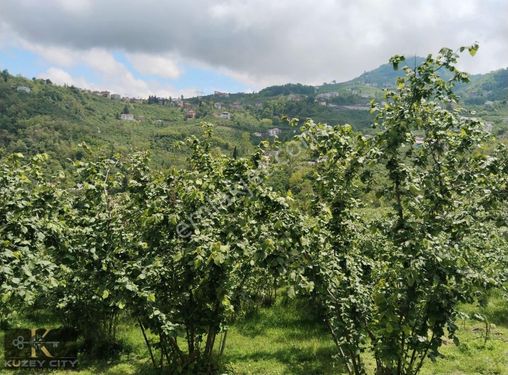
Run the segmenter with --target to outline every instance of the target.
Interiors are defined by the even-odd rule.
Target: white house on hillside
[[[30,93],[31,91],[31,89],[29,87],[25,86],[18,86],[17,89],[18,92]]]
[[[269,129],[267,132],[269,136],[273,137],[277,136],[281,133],[281,129],[277,128],[271,128],[273,129]]]
[[[124,121],[134,121],[135,119],[134,120],[134,115],[129,113],[130,114],[126,114],[122,113],[120,116],[120,119]]]

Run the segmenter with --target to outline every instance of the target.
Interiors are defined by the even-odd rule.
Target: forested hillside
[[[381,98],[384,89],[393,86],[396,78],[403,74],[402,69],[395,70],[389,63],[347,82],[324,84],[318,87],[295,84],[268,87],[255,94],[235,94],[217,93],[213,95],[184,99],[167,99],[151,97],[146,100],[123,98],[107,92],[93,92],[74,87],[55,86],[50,80],[36,79],[29,80],[18,76],[13,76],[4,70],[0,82],[0,146],[9,152],[19,152],[31,154],[47,152],[62,164],[68,159],[80,159],[82,150],[79,144],[84,142],[103,155],[111,155],[117,152],[126,153],[136,150],[150,150],[153,156],[154,163],[162,165],[180,165],[185,158],[177,148],[178,142],[190,135],[199,133],[199,122],[208,121],[217,125],[212,145],[226,152],[246,154],[263,139],[281,138],[286,139],[294,135],[295,129],[290,129],[283,117],[309,118],[330,124],[350,124],[356,129],[366,133],[371,133],[370,99]],[[467,104],[489,123],[489,130],[502,137],[508,128],[508,107],[506,103],[508,92],[508,68],[483,75],[472,76],[471,83],[458,85],[457,92]],[[408,59],[407,65],[422,63],[422,58]],[[120,119],[123,112],[131,114],[132,118]]]
[[[489,102],[499,101],[505,104],[508,99],[508,68],[504,68],[484,75],[475,75],[471,76],[471,83],[467,85],[463,85],[460,92],[463,96],[466,103],[469,104],[484,104],[493,105]]]
[[[176,143],[190,135],[199,133],[198,125],[206,116],[196,119],[186,117],[185,109],[172,105],[149,104],[140,100],[117,100],[95,94],[73,87],[61,87],[44,80],[29,80],[8,75],[0,83],[0,146],[9,152],[19,152],[31,154],[45,151],[63,163],[67,158],[80,159],[81,151],[80,143],[84,142],[104,156],[117,152],[126,153],[136,150],[151,150],[154,159],[158,164],[179,163],[184,159],[176,149]],[[244,111],[237,119],[228,120],[217,118],[212,118],[217,127],[213,145],[232,152],[235,146],[242,151],[247,151],[251,145],[250,132],[263,131],[268,127]],[[125,120],[120,119],[122,112],[128,112],[134,118]],[[27,87],[29,92],[22,91],[21,87]],[[234,126],[240,123],[244,126]]]

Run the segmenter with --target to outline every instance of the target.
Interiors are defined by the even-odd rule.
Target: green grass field
[[[345,374],[346,370],[339,360],[335,358],[335,347],[330,337],[319,320],[317,312],[303,300],[289,300],[281,297],[273,307],[260,308],[239,321],[230,328],[224,359],[228,374],[262,374],[266,375],[285,374]],[[435,362],[428,361],[423,368],[422,374],[508,374],[508,303],[496,294],[491,300],[488,306],[480,310],[472,306],[464,306],[462,310],[468,313],[480,312],[488,317],[492,326],[489,340],[485,340],[485,323],[471,320],[459,321],[459,347],[447,338],[441,351],[443,356]],[[98,374],[120,375],[125,374],[157,374],[152,368],[146,348],[140,331],[136,324],[124,322],[119,329],[120,336],[124,349],[119,358],[113,361],[91,362],[81,357],[79,371],[59,371],[54,373],[59,374],[93,375]],[[37,319],[19,321],[17,325],[22,326],[43,325],[47,327],[52,326],[48,317]],[[368,364],[371,374],[375,366],[372,359]],[[1,373],[25,373],[5,370]],[[0,337],[3,344],[3,331]],[[0,358],[3,364],[3,352]]]

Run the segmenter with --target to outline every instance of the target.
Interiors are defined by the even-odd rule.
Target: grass
[[[485,341],[485,323],[473,320],[465,320],[459,321],[459,330],[458,335],[460,342],[458,347],[447,339],[441,351],[443,356],[434,363],[429,361],[423,368],[422,374],[508,374],[508,303],[500,292],[493,292],[487,305],[480,308],[470,305],[462,306],[461,310],[471,316],[475,313],[479,313],[486,317],[491,326],[490,338]]]
[[[320,323],[316,318],[319,314],[311,308],[302,306],[302,302],[289,302],[282,300],[270,308],[262,308],[248,316],[242,321],[232,327],[229,334],[225,358],[236,374],[335,374],[341,372],[342,367],[330,360],[335,351],[334,344]]]
[[[477,323],[475,324],[468,323],[459,331],[459,337],[461,342],[458,347],[448,340],[441,350],[443,357],[434,362],[428,361],[423,368],[422,375],[441,374],[452,374],[456,375],[463,374],[508,374],[508,330],[506,327],[500,328],[494,328],[491,337],[486,343],[484,339],[484,330],[482,325]]]
[[[230,328],[224,359],[230,373],[239,375],[256,374],[268,375],[289,374],[303,375],[320,374],[346,374],[345,368],[334,358],[335,350],[334,344],[319,320],[315,307],[302,300],[290,301],[281,297],[274,306],[261,308],[251,313]],[[427,361],[422,370],[422,375],[447,374],[491,374],[508,375],[508,304],[499,293],[495,293],[487,306],[479,310],[473,306],[465,306],[461,309],[468,313],[480,312],[486,316],[492,324],[490,339],[485,341],[485,324],[474,320],[459,321],[459,347],[446,338],[441,351],[442,357],[433,362]],[[92,375],[99,374],[113,375],[134,374],[148,375],[157,373],[151,368],[148,354],[139,329],[136,325],[125,322],[119,327],[120,339],[124,346],[124,352],[114,361],[90,362],[80,358],[80,371],[58,371],[54,374]],[[36,319],[27,319],[18,322],[18,326],[29,326],[36,325],[50,327],[51,321],[49,316],[41,316]],[[373,360],[368,358],[369,373],[373,373]],[[0,350],[0,363],[3,363],[3,352]],[[0,332],[0,341],[3,342],[3,332]],[[32,373],[19,371],[17,374]]]

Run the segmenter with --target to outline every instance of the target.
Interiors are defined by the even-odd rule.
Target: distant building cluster
[[[267,134],[272,137],[276,137],[280,135],[281,133],[281,129],[277,128],[271,128],[273,129],[268,129]]]
[[[124,113],[120,114],[120,119],[124,121],[134,121],[135,119],[133,114],[128,113],[126,114],[127,113]]]
[[[206,98],[201,97],[186,99],[182,96],[178,98],[164,98],[153,95],[145,99],[126,97],[119,94],[105,90],[97,90],[81,89],[70,87],[88,94],[103,98],[107,98],[113,101],[122,102],[126,103],[124,112],[118,114],[118,120],[128,122],[145,121],[144,115],[135,115],[129,111],[128,104],[133,103],[139,103],[170,106],[180,109],[185,120],[193,120],[199,117],[200,112],[204,114],[204,116],[211,115],[226,121],[232,120],[235,112],[244,110],[244,104],[239,100],[230,101],[230,93],[216,91],[211,95]],[[252,134],[257,137],[278,137],[281,133],[281,129],[277,128],[272,128],[262,132],[256,132]],[[293,101],[301,101],[305,96],[294,94],[287,95],[287,99]],[[16,91],[24,93],[30,93],[31,89],[27,86],[17,86]],[[149,119],[154,123],[160,126],[166,124],[166,121],[159,119]],[[259,101],[251,104],[258,109],[264,105]],[[327,94],[320,95],[324,98],[333,97],[335,93]],[[134,107],[134,113],[136,108]]]
[[[218,91],[214,91],[214,96],[221,97],[229,97],[229,93],[222,92]]]
[[[282,132],[283,131],[279,128],[276,127],[274,128],[269,129],[265,132],[254,132],[253,135],[260,138],[263,137],[278,137]]]
[[[225,111],[223,112],[219,115],[220,118],[230,120],[231,118],[231,113]]]
[[[331,99],[340,95],[339,94],[338,92],[326,92],[328,93],[323,93],[316,95],[316,100],[322,100]]]

